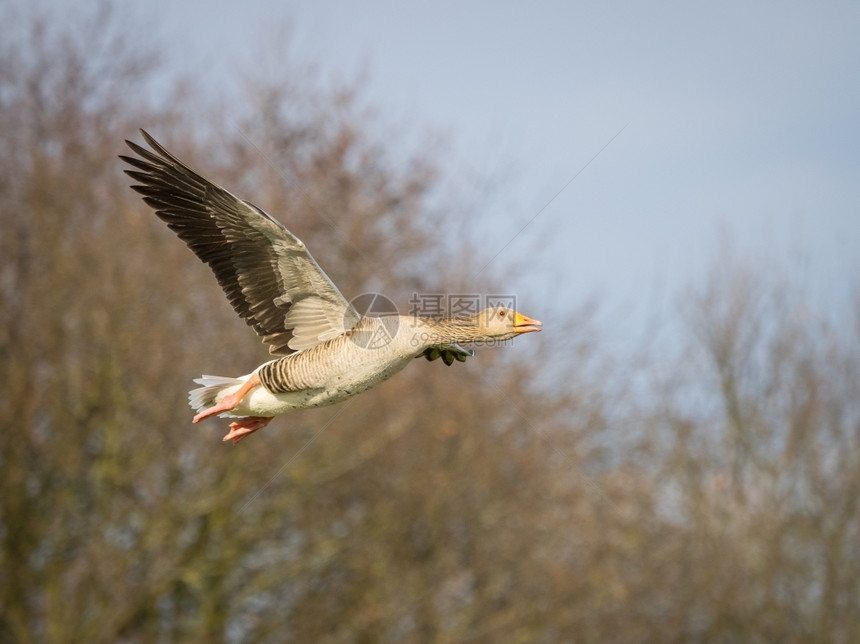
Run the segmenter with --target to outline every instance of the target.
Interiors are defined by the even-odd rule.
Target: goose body
[[[232,410],[221,415],[238,417],[251,416],[271,417],[298,410],[335,404],[373,387],[399,372],[416,357],[416,348],[406,341],[407,333],[396,334],[390,343],[378,348],[370,348],[357,344],[345,335],[325,342],[310,349],[265,363],[250,374],[237,379],[227,379],[205,376],[195,382],[204,386],[189,393],[191,406],[199,411],[209,408],[240,389],[241,385],[256,374],[266,386],[253,388]],[[375,324],[379,318],[363,318]]]
[[[199,175],[167,151],[145,131],[140,131],[152,151],[126,140],[136,157],[120,156],[135,169],[125,172],[139,183],[132,186],[203,262],[209,264],[234,309],[261,337],[276,358],[239,378],[204,376],[194,381],[202,386],[189,392],[189,403],[198,412],[193,422],[217,415],[235,419],[223,440],[236,442],[267,424],[275,415],[342,402],[392,377],[416,357],[441,358],[447,365],[474,355],[460,343],[500,341],[541,329],[541,323],[503,307],[490,308],[472,315],[441,319],[394,315],[379,317],[360,316],[320,268],[301,241],[263,211]]]

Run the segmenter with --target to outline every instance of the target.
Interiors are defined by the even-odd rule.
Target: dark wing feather
[[[286,355],[335,337],[354,325],[359,316],[315,261],[301,241],[265,212],[198,174],[171,154],[146,132],[140,130],[152,152],[130,141],[125,142],[139,157],[121,156],[122,160],[137,170],[125,170],[138,184],[132,186],[167,224],[212,271],[234,309],[270,347],[271,354]]]

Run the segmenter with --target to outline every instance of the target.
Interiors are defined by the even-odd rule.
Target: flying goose
[[[121,155],[122,160],[136,169],[124,171],[138,183],[131,187],[203,262],[208,264],[237,314],[251,326],[277,357],[244,376],[232,378],[205,375],[194,381],[201,386],[189,392],[189,403],[196,413],[193,423],[215,415],[236,419],[222,440],[236,442],[267,425],[275,415],[338,403],[383,382],[405,367],[414,357],[441,358],[447,365],[474,355],[460,344],[506,340],[524,333],[541,331],[541,323],[504,307],[492,307],[475,314],[441,319],[415,316],[362,316],[341,294],[310,254],[302,241],[262,210],[198,174],[166,150],[144,130],[140,131],[151,151],[131,141],[125,141],[137,157]]]

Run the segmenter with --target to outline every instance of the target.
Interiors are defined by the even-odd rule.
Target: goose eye
[[[500,318],[504,318],[505,317],[507,312],[506,313],[505,309],[500,309],[498,314]]]

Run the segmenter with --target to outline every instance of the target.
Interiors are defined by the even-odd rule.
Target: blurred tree
[[[858,337],[820,324],[794,290],[723,259],[709,284],[686,299],[688,326],[675,364],[664,354],[643,363],[644,390],[627,385],[630,369],[617,367],[584,310],[566,321],[566,345],[535,343],[528,353],[483,350],[478,360],[449,369],[422,361],[379,388],[339,406],[285,417],[236,449],[220,444],[221,421],[192,427],[185,398],[192,377],[204,372],[239,373],[259,363],[266,351],[235,316],[209,273],[131,192],[116,155],[141,124],[202,172],[272,213],[303,238],[348,297],[383,288],[404,303],[410,292],[455,285],[458,274],[474,274],[471,250],[451,236],[437,194],[443,175],[428,147],[411,159],[394,159],[383,146],[385,128],[362,106],[360,87],[322,89],[301,73],[247,81],[250,101],[228,114],[191,103],[195,89],[178,82],[166,109],[146,103],[142,89],[159,79],[158,59],[124,34],[124,17],[105,5],[87,17],[62,21],[24,12],[0,43],[0,383],[0,618],[0,641],[31,642],[257,642],[860,641],[860,564],[855,546],[860,536],[860,361]]]

